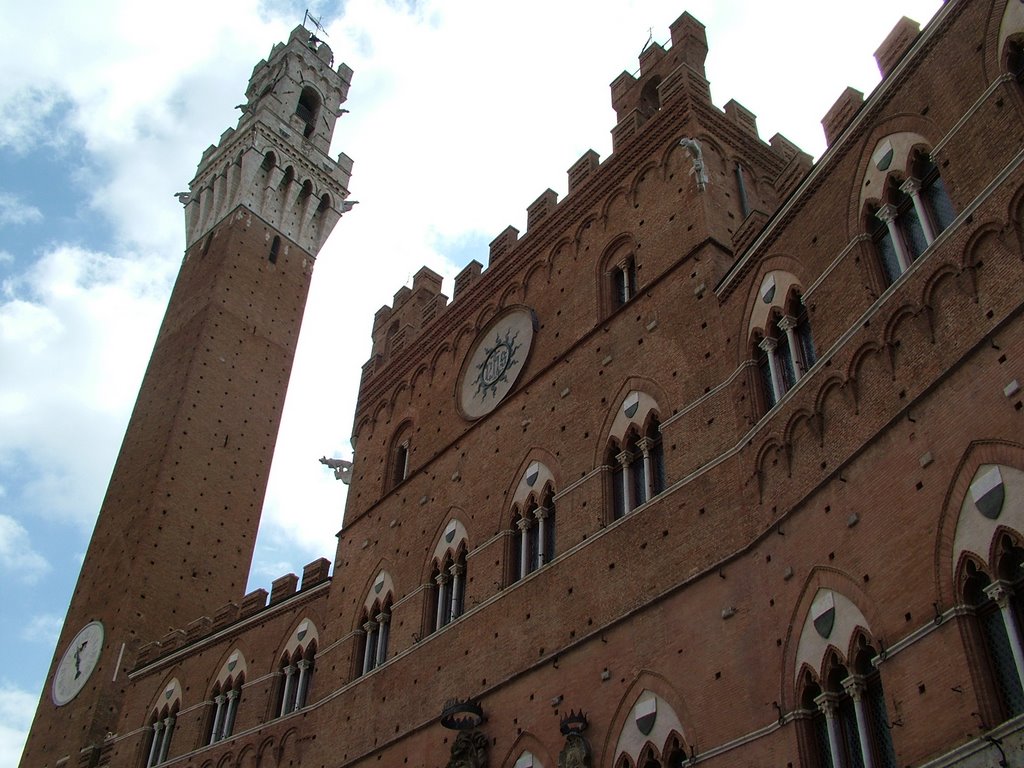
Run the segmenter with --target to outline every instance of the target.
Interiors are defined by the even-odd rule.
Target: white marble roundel
[[[524,367],[530,350],[534,331],[534,316],[531,310],[524,308],[516,308],[497,317],[475,341],[461,375],[459,386],[459,407],[464,416],[469,419],[477,419],[492,411],[511,390]]]

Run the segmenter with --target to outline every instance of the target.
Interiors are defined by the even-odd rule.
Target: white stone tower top
[[[335,161],[327,155],[335,126],[350,85],[353,70],[343,63],[334,70],[332,50],[301,25],[292,30],[287,43],[275,45],[269,57],[255,65],[246,93],[247,100],[236,128],[224,131],[219,142],[204,152],[188,194],[181,196],[186,216],[186,248],[203,238],[228,214],[242,204],[315,257],[341,215],[351,206],[345,204],[353,161],[342,152]]]

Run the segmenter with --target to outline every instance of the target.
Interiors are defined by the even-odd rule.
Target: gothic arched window
[[[612,307],[617,308],[623,306],[635,296],[637,291],[637,271],[634,257],[630,255],[621,262],[615,265],[611,269],[612,295]]]
[[[1001,579],[995,581],[973,560],[968,560],[964,568],[962,591],[964,604],[972,609],[976,634],[980,636],[984,654],[984,671],[998,699],[998,709],[1003,719],[1024,713],[1024,677],[1015,658],[1014,642],[1019,643],[1020,603],[1015,593],[1020,590],[1019,567],[1014,582]],[[1006,571],[1005,564],[1021,550],[1011,547],[1001,562],[1001,574]]]
[[[466,553],[464,548],[460,547],[456,553],[446,552],[441,562],[435,562],[431,577],[432,581],[432,620],[431,631],[435,631],[447,625],[462,615],[465,608],[465,586],[467,578]]]
[[[311,86],[307,86],[302,89],[296,108],[295,113],[305,124],[304,135],[307,139],[314,133],[321,105],[321,98],[315,89]]]
[[[315,667],[316,642],[310,642],[307,648],[299,645],[290,653],[285,652],[279,663],[280,683],[278,689],[278,716],[284,716],[305,706]]]
[[[766,329],[760,329],[755,333],[753,345],[766,408],[770,410],[806,373],[816,362],[817,356],[807,310],[798,293],[794,293],[786,305],[784,313],[774,310],[770,313]]]
[[[956,213],[938,169],[928,154],[918,149],[908,161],[909,177],[902,179],[891,173],[885,180],[883,201],[869,208],[868,228],[877,252],[881,268],[887,283],[895,282],[953,221]]]
[[[167,761],[170,745],[172,740],[177,716],[180,706],[180,702],[176,700],[172,704],[164,706],[150,715],[148,726],[150,733],[147,748],[145,752],[146,758],[145,764],[146,768],[152,768]]]
[[[375,600],[369,609],[363,612],[361,624],[364,631],[362,650],[362,674],[366,674],[382,664],[387,660],[392,602],[392,596],[389,592],[382,600]]]
[[[221,686],[220,682],[215,685],[212,694],[213,709],[211,714],[208,731],[208,743],[213,744],[232,735],[238,708],[241,699],[244,682],[244,675],[240,675],[236,678],[228,677]]]

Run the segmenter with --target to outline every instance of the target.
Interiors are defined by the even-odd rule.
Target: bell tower
[[[246,585],[275,442],[314,263],[322,245],[345,210],[352,162],[344,153],[333,159],[327,155],[341,104],[345,102],[353,71],[343,64],[334,69],[331,49],[301,25],[254,68],[240,120],[204,152],[188,192],[177,195],[185,207],[187,249],[93,533],[22,758],[24,767],[97,765],[105,735],[117,731],[127,675],[141,645],[241,597]]]

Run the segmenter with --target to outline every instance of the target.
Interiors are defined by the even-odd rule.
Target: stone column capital
[[[867,690],[866,679],[863,675],[857,674],[852,674],[840,682],[847,693],[856,702],[861,701]]]
[[[549,516],[550,512],[548,508],[544,507],[537,507],[534,511],[534,515],[537,520],[541,520],[545,519]]]
[[[913,177],[909,177],[899,187],[900,191],[912,196],[919,194],[922,188],[922,181]]]
[[[374,621],[370,620],[363,624],[363,630],[367,635],[373,632],[377,625]]]
[[[531,519],[527,516],[523,516],[518,520],[516,524],[519,529],[524,532],[528,530],[531,526]]]
[[[1003,580],[996,580],[984,588],[985,593],[992,599],[1002,608],[1006,606],[1014,593],[1011,585],[1007,582]]]
[[[825,692],[815,698],[814,701],[818,706],[821,711],[828,718],[835,718],[838,712],[839,696],[837,693]]]
[[[894,222],[897,218],[898,210],[896,206],[890,203],[887,203],[878,208],[875,214],[878,219],[887,224]]]
[[[783,331],[787,332],[796,328],[798,323],[797,318],[791,315],[785,315],[778,321],[777,326]]]
[[[649,458],[655,445],[655,440],[646,436],[637,441],[637,446],[640,450],[644,458]]]
[[[758,343],[758,347],[763,351],[769,354],[773,353],[777,346],[777,341],[774,337],[766,336]]]
[[[382,611],[381,613],[377,614],[376,619],[378,625],[382,625],[387,624],[390,620],[390,613],[384,612]]]
[[[615,457],[623,468],[626,469],[630,466],[634,458],[632,451],[624,450],[615,456]]]

